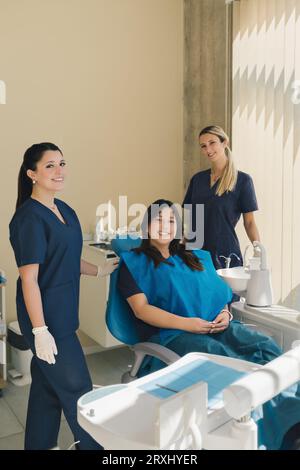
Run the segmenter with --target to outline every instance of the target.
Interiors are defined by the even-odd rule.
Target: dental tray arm
[[[265,403],[284,390],[298,382],[300,378],[300,346],[295,347],[297,348],[292,349],[250,374],[243,377],[224,390],[223,394],[224,406],[227,413],[233,418],[238,420],[250,414],[252,410]]]

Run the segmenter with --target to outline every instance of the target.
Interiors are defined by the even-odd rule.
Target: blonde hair
[[[226,192],[233,191],[237,181],[237,171],[235,167],[231,151],[228,144],[225,149],[225,153],[227,158],[227,163],[216,190],[216,195],[221,196]],[[199,140],[202,135],[206,134],[210,134],[214,135],[219,138],[220,142],[228,141],[229,143],[229,138],[225,132],[222,128],[218,126],[213,125],[203,128],[199,134]]]

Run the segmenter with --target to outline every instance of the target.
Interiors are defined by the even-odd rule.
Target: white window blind
[[[275,300],[300,310],[300,91],[300,0],[242,0],[233,2],[233,102],[232,147],[239,168],[251,174],[254,180],[258,198],[259,208],[257,220],[262,240],[266,247],[272,271]],[[239,235],[245,245],[247,240],[240,226]]]

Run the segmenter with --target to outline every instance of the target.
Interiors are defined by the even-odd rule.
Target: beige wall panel
[[[62,197],[76,209],[85,231],[94,229],[96,205],[111,199],[115,205],[119,195],[127,195],[129,204],[135,202],[150,203],[154,198],[163,197],[180,201],[182,197],[182,107],[183,34],[182,0],[25,0],[0,0],[0,78],[7,84],[7,105],[0,105],[0,154],[2,170],[0,220],[0,265],[8,274],[8,320],[15,318],[15,282],[17,271],[8,239],[8,223],[14,211],[17,176],[24,150],[34,142],[53,141],[62,147],[69,166],[69,179]]]

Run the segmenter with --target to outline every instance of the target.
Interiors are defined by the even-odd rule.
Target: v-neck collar
[[[57,199],[54,199],[54,202],[57,206],[60,213],[61,214],[64,221],[63,223],[56,214],[48,207],[44,204],[37,200],[31,197],[30,196],[31,201],[38,204],[40,207],[45,209],[50,213],[51,213],[54,218],[62,225],[68,227],[69,225],[66,219],[65,215],[61,209],[60,204],[59,204]]]
[[[212,186],[211,185],[211,170],[208,170],[208,178],[209,186],[210,190],[213,190],[217,183],[219,183],[220,177],[216,180]]]

